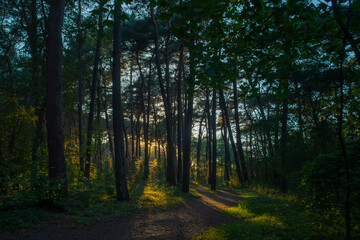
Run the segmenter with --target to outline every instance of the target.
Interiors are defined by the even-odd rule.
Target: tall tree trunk
[[[187,88],[188,96],[188,105],[185,113],[184,136],[184,153],[183,158],[184,156],[183,163],[183,177],[182,192],[189,192],[190,178],[190,169],[191,161],[190,157],[191,151],[191,139],[192,125],[193,111],[194,89],[194,65],[195,67],[193,52],[192,50],[194,46],[194,42],[193,41],[190,47],[189,46],[190,52],[190,73],[187,84],[188,90]]]
[[[182,181],[183,174],[182,173],[183,169],[182,160],[182,137],[183,133],[182,128],[183,119],[182,112],[182,97],[181,99],[182,91],[182,78],[183,58],[183,47],[182,44],[180,50],[179,63],[178,70],[179,72],[177,84],[177,108],[178,116],[177,133],[178,153],[178,165],[177,169],[178,171],[177,180],[180,184]]]
[[[39,107],[39,109],[37,109],[37,114],[38,120],[36,125],[35,134],[33,142],[32,151],[32,166],[31,177],[34,181],[35,179],[35,177],[38,171],[38,150],[43,134],[44,111],[44,106]]]
[[[97,94],[96,101],[96,112],[95,125],[98,132],[99,134],[101,130],[101,120],[100,122],[101,116],[101,110],[100,103],[101,97],[100,84],[100,80],[99,78],[96,88],[96,92],[97,90],[96,96]],[[101,170],[101,157],[102,145],[101,136],[100,138],[98,134],[95,140],[96,152],[94,157],[95,161],[95,165]],[[102,75],[101,62],[99,63],[100,67],[99,71],[100,75]]]
[[[219,93],[219,97],[220,107],[225,117],[225,121],[228,129],[229,137],[230,139],[233,152],[234,158],[235,163],[238,177],[240,183],[243,184],[244,184],[243,174],[242,174],[240,165],[239,160],[239,158],[235,142],[233,136],[231,127],[229,119],[228,112],[225,102],[224,94],[222,89],[220,89]]]
[[[167,157],[166,178],[168,182],[172,185],[176,185],[176,161],[174,152],[173,133],[173,125],[172,127],[173,122],[172,118],[170,101],[169,97],[170,97],[167,93],[170,90],[167,87],[167,92],[165,90],[163,78],[161,69],[160,58],[158,39],[158,33],[157,24],[155,20],[153,7],[151,5],[151,17],[154,30],[155,52],[155,57],[156,63],[162,98],[163,98],[165,113],[166,120],[167,140]],[[168,73],[166,77],[168,79]],[[168,80],[167,83],[168,86]]]
[[[277,170],[278,166],[278,160],[276,156],[275,155],[273,143],[271,138],[270,127],[268,121],[268,120],[265,115],[264,109],[260,96],[257,96],[256,98],[259,106],[260,114],[262,119],[265,124],[264,125],[263,130],[266,136],[266,138],[268,145],[268,152],[271,160],[271,168],[273,176],[273,181],[276,182],[278,178],[278,174]],[[278,133],[277,128],[275,131],[275,135],[279,134]],[[275,136],[276,138],[276,142],[275,142],[277,145],[277,136]],[[266,150],[266,148],[263,148],[263,150]]]
[[[276,103],[275,110],[275,119],[274,134],[274,138],[275,138],[274,142],[274,146],[275,150],[277,150],[279,146],[279,120],[280,104],[278,103]]]
[[[249,180],[247,168],[245,163],[245,159],[244,152],[241,140],[241,135],[239,118],[238,107],[238,98],[237,89],[236,80],[234,80],[233,83],[234,104],[235,114],[236,137],[237,141],[237,149],[239,154],[240,162],[242,170],[242,173],[245,184],[248,184],[248,180]]]
[[[109,145],[110,149],[110,153],[113,163],[114,161],[114,153],[113,140],[111,135],[111,131],[109,123],[109,119],[106,107],[105,105],[105,118],[106,128],[108,136]]]
[[[144,130],[145,150],[145,168],[146,172],[145,174],[149,175],[149,158],[151,147],[149,148],[149,128],[151,101],[151,80],[152,68],[152,64],[150,60],[149,69],[149,74],[147,90],[148,90],[147,95],[147,103],[146,122],[144,126]]]
[[[141,82],[140,89],[139,87],[140,95],[140,99],[141,111],[143,115],[143,123],[144,139],[145,145],[146,151],[145,149],[144,164],[144,178],[147,179],[149,174],[149,160],[147,155],[147,151],[148,145],[146,141],[147,141],[148,131],[146,125],[146,119],[144,93],[143,91],[145,82],[145,78],[143,74],[141,65],[139,59],[139,54],[137,50],[136,55],[136,59],[139,70]]]
[[[128,138],[127,131],[125,123],[125,119],[123,117],[122,121],[123,119],[123,131],[125,143],[124,142],[125,154],[125,158],[127,164],[128,162],[129,153]]]
[[[83,68],[82,47],[83,41],[81,24],[82,10],[81,1],[83,0],[78,0],[78,6],[77,27],[78,33],[77,40],[78,46],[77,50],[78,58],[78,91],[79,97],[78,95],[79,100],[78,105],[78,123],[79,153],[80,171],[84,173],[85,172],[84,165],[84,158],[83,147],[84,143],[83,132],[83,116],[82,112],[83,106]]]
[[[209,94],[209,90],[207,87],[206,92],[206,100],[205,107],[207,111],[207,130],[208,136],[207,145],[208,167],[208,183],[211,184],[212,170],[212,133],[211,129],[212,129],[211,123],[210,106]]]
[[[249,160],[250,176],[250,184],[252,184],[255,178],[254,166],[253,151],[253,130],[251,125],[250,129],[249,144],[249,150],[250,154],[248,155],[250,155]]]
[[[130,63],[130,87],[129,85],[130,93],[130,97],[129,95],[130,101],[130,123],[131,141],[131,160],[134,160],[135,154],[135,147],[134,142],[135,144],[134,123],[133,114],[134,110],[133,105],[133,68],[133,60],[131,56]]]
[[[140,124],[140,116],[141,112],[140,111],[136,117],[136,124],[135,128],[136,126],[135,132],[136,130],[136,136],[135,157],[140,157],[141,155],[140,138],[140,131],[141,133]]]
[[[33,181],[38,169],[37,170],[38,163],[38,149],[42,133],[44,113],[44,106],[41,106],[41,97],[42,95],[39,89],[43,89],[39,85],[39,66],[38,37],[38,33],[37,26],[38,28],[37,7],[37,0],[31,0],[30,9],[30,21],[27,30],[29,38],[30,47],[30,51],[32,59],[31,66],[32,81],[34,85],[35,93],[34,91],[35,106],[36,110],[35,114],[36,114],[38,120],[36,124],[35,132],[32,149],[32,169],[31,174]],[[12,69],[8,63],[10,71],[10,80],[12,81]],[[11,88],[11,94],[13,94],[13,85]]]
[[[222,133],[222,137],[224,142],[225,152],[224,176],[225,184],[228,185],[230,180],[229,170],[231,161],[231,158],[230,153],[228,140],[227,131],[226,125],[224,120],[224,116],[221,117],[223,118],[222,125],[222,129],[223,129]]]
[[[64,142],[62,116],[62,78],[61,74],[62,64],[62,29],[64,18],[64,8],[65,4],[64,0],[52,0],[50,4],[50,10],[48,28],[47,48],[46,57],[46,117],[47,135],[49,158],[49,177],[51,184],[54,181],[59,181],[61,185],[61,191],[63,196],[68,197],[68,189],[65,158],[64,153]]]
[[[250,152],[249,162],[250,174],[250,182],[254,181],[254,177],[255,175],[254,171],[253,154],[253,133],[254,130],[253,129],[254,124],[253,119],[246,105],[246,98],[243,98],[243,100],[244,110],[247,117],[250,122],[249,128],[250,128],[249,144]]]
[[[90,177],[90,166],[92,147],[92,142],[94,127],[93,125],[94,119],[95,102],[96,88],[98,81],[98,75],[100,56],[100,52],[102,40],[103,30],[103,14],[102,10],[103,8],[103,4],[101,3],[99,7],[100,12],[98,21],[99,27],[96,46],[95,52],[95,56],[93,70],[92,83],[91,88],[89,116],[88,122],[87,141],[86,153],[85,170],[85,176],[88,180]]]
[[[213,149],[212,147],[213,153],[212,171],[211,184],[211,190],[216,190],[216,175],[217,169],[216,165],[217,161],[217,150],[216,127],[216,91],[217,90],[213,89],[213,97],[212,116],[212,122],[213,140]]]
[[[197,146],[197,155],[196,160],[197,165],[196,172],[196,179],[198,180],[200,176],[200,162],[201,152],[202,136],[202,124],[205,116],[206,110],[205,110],[200,120],[199,129],[198,139]]]
[[[154,118],[155,132],[155,138],[157,143],[158,149],[158,155],[156,155],[157,150],[156,143],[155,144],[155,158],[157,158],[159,163],[160,159],[160,138],[159,127],[157,117],[157,113],[155,105],[155,103],[153,103],[153,114]]]
[[[114,0],[115,7],[114,16],[113,58],[113,67],[112,71],[113,85],[113,117],[114,139],[115,166],[114,167],[115,171],[115,175],[117,198],[118,201],[129,200],[129,194],[127,186],[127,182],[125,164],[124,146],[123,125],[124,121],[123,120],[122,104],[121,91],[121,73],[120,69],[121,47],[121,22],[120,18],[121,14],[121,2]]]
[[[282,108],[281,127],[281,137],[280,146],[281,150],[280,163],[280,187],[282,192],[287,192],[287,181],[285,176],[286,168],[285,170],[286,162],[286,154],[287,148],[286,150],[287,144],[287,130],[288,110],[288,100],[286,96],[283,100],[282,104],[283,110]],[[288,89],[288,81],[284,79],[285,91],[289,90]]]
[[[271,140],[270,128],[268,122],[267,118],[266,117],[263,105],[260,97],[258,95],[256,98],[258,103],[262,120],[266,123],[264,127],[264,130],[267,138],[269,151],[270,155],[270,156],[274,157],[275,156],[274,151],[273,144]]]

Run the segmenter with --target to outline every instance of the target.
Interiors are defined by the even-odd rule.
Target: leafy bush
[[[301,188],[308,203],[308,207],[316,209],[321,209],[326,210],[330,209],[337,208],[338,203],[341,202],[344,197],[344,187],[346,183],[344,164],[341,160],[340,153],[338,151],[328,154],[321,154],[312,161],[305,165],[303,169],[303,176],[301,184]]]
[[[349,146],[347,150],[347,155],[349,163],[350,181],[347,181],[346,176],[345,164],[340,151],[335,151],[328,154],[322,154],[316,157],[313,161],[306,164],[302,172],[302,179],[300,188],[305,206],[311,211],[320,213],[331,221],[336,222],[339,226],[344,225],[345,199],[346,184],[349,184],[351,188],[350,202],[351,206],[352,228],[358,231],[360,224],[360,184],[360,150],[355,144]]]
[[[345,188],[347,183],[345,165],[339,150],[328,154],[321,154],[315,158],[312,162],[307,163],[303,169],[302,174],[301,189],[307,202],[308,206],[314,209],[324,210],[341,209],[344,201]],[[349,183],[352,189],[353,203],[359,208],[359,200],[360,164],[360,157],[359,150],[351,146],[347,151],[350,173],[350,181]]]

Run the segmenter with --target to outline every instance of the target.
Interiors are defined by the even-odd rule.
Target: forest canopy
[[[247,1],[222,0],[154,0],[150,1],[132,0],[2,0],[0,7],[0,211],[7,211],[24,207],[67,209],[72,199],[82,196],[89,199],[104,198],[121,201],[128,201],[136,183],[155,178],[165,180],[169,186],[180,186],[183,192],[188,193],[193,181],[210,185],[212,190],[222,186],[233,188],[249,188],[258,186],[296,195],[308,210],[328,215],[330,220],[338,219],[349,240],[352,232],[359,235],[360,183],[360,0],[342,0],[251,0]]]

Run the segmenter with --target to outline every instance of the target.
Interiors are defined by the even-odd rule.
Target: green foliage
[[[345,172],[345,164],[341,152],[337,151],[327,154],[321,154],[312,161],[306,164],[303,169],[303,173],[300,191],[303,193],[306,200],[307,206],[313,210],[320,210],[331,211],[338,210],[342,211],[344,207],[343,205],[345,190],[345,185],[347,184]],[[347,149],[347,155],[348,157],[351,176],[350,184],[353,194],[353,201],[355,209],[359,207],[359,191],[360,169],[359,161],[360,153],[355,144]]]
[[[157,159],[150,160],[150,175],[148,180],[144,181],[143,176],[142,159],[137,160],[129,182],[131,200],[127,202],[116,202],[116,196],[114,175],[111,168],[105,164],[104,169],[100,170],[92,166],[91,174],[92,178],[88,180],[81,175],[79,177],[79,165],[72,161],[69,147],[67,161],[68,165],[69,181],[69,198],[65,199],[61,198],[60,191],[60,184],[52,182],[50,185],[47,175],[43,173],[39,173],[32,179],[27,178],[26,181],[19,183],[23,190],[14,191],[11,195],[4,196],[0,200],[0,231],[8,229],[19,229],[26,228],[53,217],[62,216],[53,212],[69,215],[72,220],[74,227],[91,222],[94,217],[107,214],[116,214],[124,216],[134,213],[163,209],[168,208],[194,198],[198,194],[192,187],[189,194],[183,193],[180,186],[169,186],[161,174],[161,161],[158,165]]]
[[[54,181],[49,181],[47,175],[43,173],[38,173],[28,181],[21,180],[23,181],[18,182],[20,189],[8,193],[8,195],[0,197],[0,230],[7,229],[17,229],[26,228],[39,222],[48,219],[52,211],[64,211],[66,207],[66,204],[64,200],[61,196],[61,183]]]
[[[303,190],[306,197],[308,198],[309,206],[314,209],[328,209],[337,208],[337,204],[343,199],[344,190],[343,187],[346,181],[343,162],[341,161],[341,157],[340,152],[337,151],[329,154],[322,154],[317,157],[306,165],[303,170],[303,176],[301,185],[301,189]]]
[[[33,225],[35,225],[42,221],[44,221],[50,218],[51,214],[47,211],[45,209],[33,208],[27,208],[25,209],[20,209],[8,211],[4,211],[0,210],[0,227],[1,225],[0,231],[6,229],[10,229],[14,230],[27,228]]]

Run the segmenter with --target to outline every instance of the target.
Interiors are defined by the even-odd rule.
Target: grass
[[[297,198],[293,195],[287,194],[281,194],[274,191],[268,191],[259,188],[254,190],[248,189],[243,189],[238,192],[242,199],[241,203],[236,207],[228,208],[225,212],[229,215],[239,219],[232,224],[217,227],[213,227],[194,239],[344,239],[344,233],[342,228],[331,223],[321,216],[307,212],[298,202]],[[360,239],[358,230],[354,239]]]

